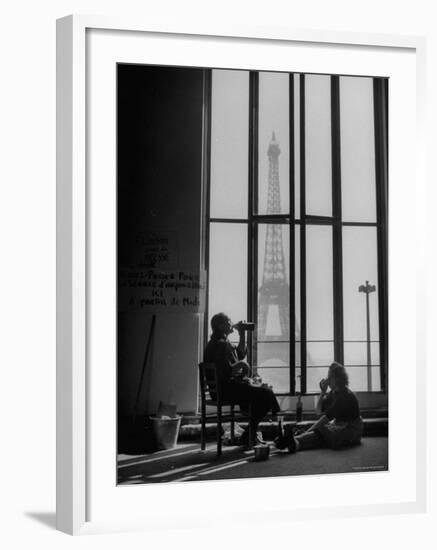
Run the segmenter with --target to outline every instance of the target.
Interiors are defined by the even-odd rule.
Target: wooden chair
[[[235,430],[235,422],[236,418],[244,420],[248,420],[249,432],[249,448],[253,448],[253,437],[250,419],[250,409],[248,414],[238,413],[238,417],[236,417],[235,408],[236,403],[222,399],[220,384],[218,382],[217,369],[215,364],[211,363],[199,363],[199,372],[201,396],[201,449],[204,450],[206,446],[206,406],[213,406],[217,408],[217,456],[221,455],[222,451],[222,423],[224,419],[229,419],[231,426],[231,443],[234,444]],[[222,407],[230,407],[230,414],[224,414]]]

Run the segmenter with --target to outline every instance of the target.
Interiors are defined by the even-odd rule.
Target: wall
[[[118,65],[118,261],[120,268],[147,263],[151,258],[144,255],[144,241],[154,234],[166,236],[170,241],[168,261],[163,265],[199,273],[200,243],[202,113],[202,70],[128,65]],[[132,414],[153,314],[157,317],[138,409],[139,414],[156,412],[160,400],[175,402],[179,412],[192,412],[196,409],[198,346],[201,315],[191,312],[168,313],[168,308],[157,306],[138,311],[136,307],[118,313],[118,377],[119,413],[123,416]]]

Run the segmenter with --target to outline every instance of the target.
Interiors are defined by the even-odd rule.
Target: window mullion
[[[258,250],[258,232],[255,226],[254,215],[257,211],[258,197],[258,124],[259,102],[259,74],[256,72],[250,72],[249,89],[249,161],[248,204],[248,249],[247,318],[252,321],[256,322],[257,316],[257,294],[258,282],[257,272]],[[253,365],[257,364],[256,344],[257,338],[253,332],[248,332],[248,357],[249,363]]]
[[[295,150],[294,127],[295,123],[294,116],[295,101],[294,94],[294,80],[295,76],[292,72],[289,76],[289,154],[290,161],[289,166],[289,227],[290,231],[289,236],[290,241],[289,246],[290,251],[289,258],[289,297],[290,305],[289,309],[290,313],[290,331],[289,335],[290,349],[289,355],[290,357],[290,392],[293,396],[296,391],[296,365],[295,342],[295,327],[296,323],[295,306],[295,226],[294,222],[295,216]]]
[[[388,94],[388,79],[375,78],[373,82],[374,104],[375,161],[375,173],[378,227],[377,228],[378,282],[379,322],[380,354],[380,381],[382,390],[387,391],[388,363],[388,261],[387,222],[388,214],[387,210],[388,202],[388,136],[387,132],[388,108],[387,104]]]
[[[331,140],[332,162],[332,206],[333,218],[338,223],[334,223],[332,232],[333,240],[333,304],[334,326],[334,356],[335,360],[343,364],[344,360],[343,309],[343,279],[342,256],[342,230],[341,221],[342,217],[341,198],[341,161],[340,118],[339,76],[331,76]]]
[[[305,75],[300,73],[300,213],[302,221],[300,232],[300,299],[301,321],[301,382],[301,393],[305,395],[307,387],[307,374],[306,370],[307,366],[306,325],[306,225],[305,221],[306,207],[306,200],[305,185],[306,181],[305,166]]]
[[[211,117],[212,111],[211,107],[212,103],[212,70],[203,70],[202,110],[203,120],[202,166],[203,188],[202,207],[204,212],[202,225],[204,238],[202,253],[203,258],[202,265],[205,270],[206,278],[205,309],[203,329],[203,340],[205,349],[208,339],[208,334],[209,326],[208,322],[209,300],[209,273],[210,251],[210,208],[211,186]]]

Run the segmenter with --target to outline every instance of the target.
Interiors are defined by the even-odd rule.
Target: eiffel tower
[[[261,366],[267,362],[278,365],[282,363],[287,364],[289,360],[290,321],[289,284],[287,280],[282,233],[283,226],[281,224],[267,223],[262,283],[259,288],[258,307],[258,330],[257,335],[259,343],[263,341],[278,342],[275,346],[258,346],[257,365]],[[267,209],[267,214],[281,214],[281,208],[279,178],[279,162],[280,148],[273,131],[267,153],[269,161]]]

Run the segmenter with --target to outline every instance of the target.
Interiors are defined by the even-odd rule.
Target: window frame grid
[[[378,310],[379,316],[379,340],[372,340],[373,344],[379,342],[380,352],[379,364],[371,367],[379,367],[381,389],[372,393],[384,393],[387,388],[388,297],[387,286],[388,277],[387,254],[388,143],[387,128],[388,107],[387,102],[388,81],[384,78],[373,78],[375,137],[376,202],[377,218],[375,222],[342,221],[340,115],[340,75],[330,75],[331,107],[332,203],[332,216],[311,215],[306,213],[305,73],[289,73],[289,214],[258,214],[258,209],[259,71],[249,71],[249,103],[248,218],[210,218],[210,174],[204,177],[207,187],[207,230],[205,234],[209,236],[209,224],[214,223],[237,223],[248,224],[248,250],[247,319],[257,319],[258,307],[258,225],[271,223],[288,224],[290,237],[289,272],[290,325],[289,348],[290,366],[279,367],[289,370],[289,393],[277,392],[277,395],[296,395],[296,368],[300,369],[301,376],[300,391],[303,395],[312,395],[318,392],[307,392],[307,369],[325,366],[307,366],[306,256],[306,227],[313,225],[332,226],[333,264],[333,318],[334,340],[320,340],[334,343],[334,360],[344,364],[343,297],[343,256],[342,237],[343,227],[377,227]],[[300,338],[296,340],[295,330],[296,326],[295,311],[296,292],[295,277],[295,226],[300,226]],[[298,79],[299,91],[300,178],[298,183],[295,177],[295,159],[294,116],[295,112],[294,79]],[[204,112],[208,118],[207,146],[211,145],[211,74],[205,87],[208,107]],[[249,332],[247,340],[249,362],[255,366],[257,358],[257,340],[254,334]],[[295,219],[295,184],[300,186],[300,217]],[[300,365],[296,367],[296,344],[300,344],[301,357]],[[205,264],[209,268],[209,239],[206,243]],[[210,166],[210,147],[209,149],[207,166]],[[206,335],[208,314],[205,318]]]

